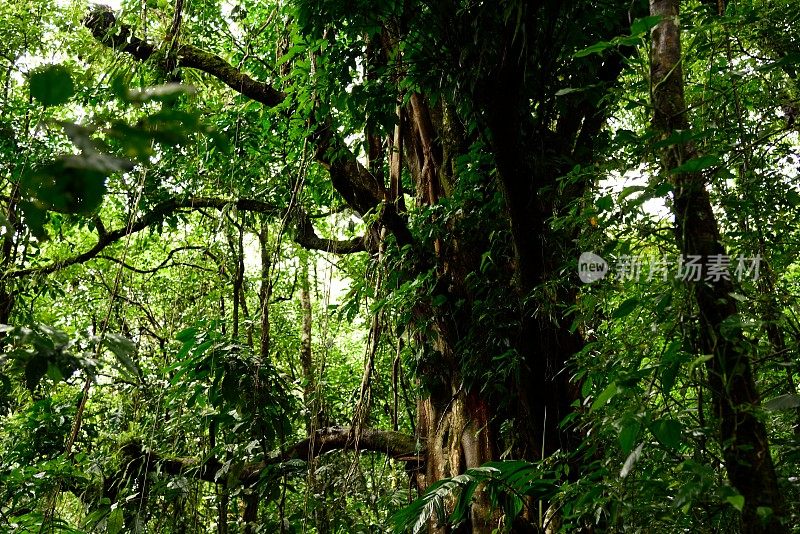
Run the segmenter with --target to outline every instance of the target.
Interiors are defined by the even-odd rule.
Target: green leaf
[[[194,347],[192,351],[193,356],[200,356],[206,352],[210,347],[214,345],[215,341],[216,340],[210,339]]]
[[[800,64],[800,52],[789,52],[782,58],[776,61],[763,64],[755,68],[756,71],[768,71],[787,66],[791,66]]]
[[[593,383],[592,376],[590,375],[584,380],[581,389],[581,395],[584,397],[588,396],[591,392]]]
[[[473,496],[479,485],[479,481],[475,480],[472,480],[462,489],[455,507],[450,517],[450,521],[455,525],[459,524],[468,518]]]
[[[175,337],[177,340],[185,343],[189,342],[194,343],[198,330],[196,327],[189,327],[177,333]]]
[[[711,353],[707,355],[702,355],[696,358],[690,363],[687,374],[691,374],[691,373],[695,366],[702,364],[710,360],[714,357]]]
[[[114,354],[118,356],[132,356],[136,351],[136,347],[135,343],[126,337],[115,333],[106,333],[104,339],[104,343],[109,350]]]
[[[622,302],[612,314],[612,319],[619,319],[624,317],[628,315],[633,312],[640,303],[639,299],[635,297],[631,297]]]
[[[643,36],[635,35],[629,36],[621,36],[617,37],[612,40],[612,45],[617,46],[633,46],[638,45],[641,41]]]
[[[658,25],[662,17],[659,15],[654,15],[641,18],[635,20],[631,25],[630,31],[632,36],[634,35],[638,36],[644,34],[657,25]]]
[[[436,295],[432,298],[432,305],[436,307],[440,306],[447,302],[447,298],[446,295],[440,294]]]
[[[785,394],[766,401],[763,406],[766,410],[773,411],[779,411],[792,409],[800,407],[800,396],[793,394]]]
[[[698,172],[702,170],[718,166],[722,163],[718,157],[710,155],[706,155],[688,160],[681,165],[669,171],[672,173],[687,173]]]
[[[662,197],[668,194],[673,191],[673,186],[669,182],[660,184],[654,188],[653,193],[653,197]]]
[[[64,378],[61,370],[55,363],[49,362],[47,369],[47,373],[46,373],[49,378],[55,382],[60,382]]]
[[[236,401],[239,393],[239,376],[230,371],[225,373],[221,383],[221,392],[223,400],[227,402],[232,403]]]
[[[561,96],[577,92],[581,92],[585,90],[585,88],[562,88],[555,93],[555,96]]]
[[[743,509],[745,501],[745,497],[741,495],[732,495],[727,497],[726,496],[726,501],[739,511],[741,512]]]
[[[677,145],[682,145],[690,142],[708,138],[712,136],[717,132],[713,129],[680,129],[672,131],[667,137],[654,143],[652,148],[661,149]]]
[[[662,419],[655,422],[651,428],[652,433],[660,443],[669,448],[676,449],[681,445],[681,438],[682,426],[679,421],[672,419]]]
[[[69,72],[64,66],[58,65],[47,65],[35,70],[31,75],[29,82],[31,96],[46,107],[66,103],[75,93],[73,81]]]
[[[132,376],[139,378],[139,370],[131,358],[136,353],[136,345],[129,339],[121,335],[114,333],[107,333],[104,338],[104,344],[112,353],[117,358],[123,369],[127,371]]]
[[[729,295],[730,296],[734,299],[740,302],[747,303],[749,300],[746,296],[736,292],[730,292]]]
[[[604,41],[600,41],[596,43],[573,54],[573,58],[579,58],[588,56],[594,54],[599,54],[609,48],[613,46],[611,42]]]
[[[632,194],[645,190],[647,188],[644,186],[639,186],[633,185],[635,186],[629,186],[624,188],[621,192],[618,197],[618,201],[620,202]]]
[[[613,382],[607,386],[593,402],[590,408],[590,412],[593,411],[602,406],[616,394],[618,390],[616,382]]]
[[[42,209],[28,201],[21,201],[20,205],[24,218],[24,222],[31,232],[38,240],[43,241],[47,240],[49,238],[44,226],[48,220],[48,216],[47,211]]]
[[[401,509],[392,516],[391,521],[396,532],[403,532],[410,531],[414,534],[426,531],[429,520],[434,518],[439,521],[446,519],[444,499],[453,493],[460,485],[453,479],[443,479],[432,484],[424,494],[405,507]]]
[[[800,205],[800,193],[791,188],[786,191],[785,196],[786,200],[791,207],[796,207]]]
[[[503,510],[506,517],[506,522],[511,523],[517,517],[524,507],[523,501],[518,497],[512,493],[506,493],[503,504]]]
[[[40,166],[25,175],[22,184],[26,193],[32,197],[37,208],[66,213],[88,214],[95,211],[101,204],[106,190],[105,179],[109,173],[123,168],[113,167],[112,158],[105,158],[101,155],[83,155],[66,156]]]
[[[621,429],[618,438],[621,448],[624,453],[629,454],[631,451],[640,431],[641,426],[639,422],[634,419],[625,424]]]
[[[644,443],[641,443],[635,450],[630,453],[626,459],[620,472],[620,478],[625,478],[629,474],[633,467],[640,457],[643,449]]]
[[[674,386],[681,363],[679,360],[666,363],[661,374],[661,381],[663,393],[667,397]]]
[[[118,507],[111,511],[107,520],[107,534],[119,534],[122,530],[124,526],[124,518],[122,508]]]
[[[769,518],[774,512],[771,507],[763,506],[759,506],[756,510],[757,516],[762,520]]]
[[[39,354],[35,354],[28,362],[25,368],[25,378],[26,386],[29,390],[33,391],[47,372],[49,363],[47,358],[43,355]]]
[[[606,211],[611,211],[613,208],[613,200],[610,194],[599,198],[594,202],[597,207],[600,212]]]

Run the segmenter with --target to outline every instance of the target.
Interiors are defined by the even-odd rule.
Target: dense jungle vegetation
[[[0,532],[162,533],[591,532],[800,533],[800,84],[800,3],[795,0],[376,0],[106,0],[0,0]]]

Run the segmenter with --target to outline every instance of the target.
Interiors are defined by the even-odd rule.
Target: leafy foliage
[[[502,511],[505,531],[511,531],[515,520],[532,499],[540,500],[552,498],[557,492],[556,479],[544,478],[546,474],[539,466],[523,461],[489,462],[481,467],[467,469],[463,474],[447,479],[440,480],[433,484],[416,500],[393,516],[392,520],[396,531],[417,533],[427,530],[429,524],[451,524],[455,527],[468,520],[474,497],[479,493],[486,494],[491,507]],[[446,513],[451,501],[454,502],[451,513]]]
[[[688,127],[663,136],[652,126],[650,38],[662,17],[647,15],[647,2],[390,2],[124,1],[114,12],[77,2],[0,2],[0,532],[421,532],[439,524],[461,529],[737,532],[750,503],[725,475],[726,448],[711,392],[715,356],[702,350],[703,322],[693,287],[678,278],[674,177],[694,172],[707,187],[722,244],[731,257],[760,258],[760,276],[734,280],[737,313],[720,324],[720,336],[749,358],[761,399],[751,410],[766,425],[784,510],[756,509],[759,521],[781,512],[788,531],[797,531],[800,497],[798,322],[798,49],[798,2],[745,0],[680,3]],[[587,250],[605,259],[611,269],[604,279],[584,285],[575,277],[577,256]],[[690,145],[697,155],[660,173],[658,153]],[[384,437],[365,451],[363,436]],[[331,254],[345,244],[362,252]]]

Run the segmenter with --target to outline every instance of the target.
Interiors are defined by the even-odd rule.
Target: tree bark
[[[308,414],[306,425],[307,435],[312,438],[321,425],[321,406],[317,384],[316,368],[313,361],[312,342],[313,313],[311,299],[311,282],[309,272],[309,258],[307,253],[301,251],[300,295],[302,314],[302,326],[300,340],[300,360],[304,381],[303,396],[306,409]],[[317,471],[319,467],[319,459],[314,455],[308,461],[307,492],[320,496],[319,502],[315,502],[313,509],[313,514],[316,531],[320,534],[327,534],[330,530],[330,521],[326,504],[327,497],[325,485],[317,476]]]
[[[738,311],[735,300],[731,296],[734,287],[729,279],[705,283],[705,267],[700,281],[689,285],[697,305],[701,335],[701,350],[713,357],[706,363],[714,412],[719,421],[719,438],[730,483],[745,497],[741,528],[747,533],[779,533],[788,531],[781,521],[785,508],[770,453],[766,428],[758,418],[759,398],[749,359],[740,331],[722,332],[725,321],[735,317]],[[666,148],[662,155],[663,172],[670,173],[674,189],[674,207],[677,238],[681,252],[686,256],[699,256],[705,264],[710,257],[725,254],[703,174],[699,172],[674,172],[676,168],[699,155],[692,144],[678,142]],[[651,96],[654,108],[653,126],[665,139],[677,131],[689,129],[685,100],[681,60],[680,30],[678,24],[680,0],[650,0],[650,13],[662,18],[652,32],[651,71]],[[760,507],[770,508],[771,514],[762,521],[757,512]]]
[[[300,260],[301,264],[300,283],[300,298],[302,314],[302,322],[300,340],[300,352],[299,356],[304,383],[303,392],[303,399],[307,412],[306,431],[309,436],[319,427],[315,400],[316,388],[316,379],[314,371],[312,348],[312,308],[310,294],[310,284],[307,254],[302,254]],[[313,461],[309,465],[309,484],[312,488],[315,484],[314,471],[317,467]]]
[[[267,362],[270,356],[270,300],[272,291],[271,270],[271,260],[269,246],[269,229],[268,222],[262,218],[261,223],[261,227],[258,236],[260,249],[261,271],[261,276],[259,294],[260,319],[259,354],[262,361]]]

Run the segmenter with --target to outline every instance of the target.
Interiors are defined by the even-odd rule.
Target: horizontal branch
[[[303,211],[296,211],[294,218],[295,220],[295,232],[294,241],[307,249],[325,251],[336,254],[347,254],[369,250],[368,249],[365,237],[358,237],[347,240],[338,241],[319,237],[316,233],[309,215]]]
[[[421,464],[425,462],[425,450],[418,451],[415,437],[398,432],[369,429],[363,430],[359,436],[357,446],[351,429],[346,427],[332,427],[316,430],[313,437],[307,438],[295,444],[287,450],[263,461],[247,464],[239,471],[238,481],[247,484],[256,482],[265,468],[291,460],[309,460],[322,454],[337,450],[350,451],[355,450],[382,453],[398,461]],[[203,461],[191,458],[179,458],[169,459],[163,458],[152,452],[147,453],[130,449],[125,452],[131,458],[147,456],[147,471],[157,470],[175,476],[181,474],[213,483],[226,480],[221,472],[224,465],[215,458]]]
[[[219,56],[190,45],[181,44],[176,50],[174,59],[178,66],[193,68],[208,73],[243,95],[271,107],[279,104],[285,99],[285,95],[267,83],[255,80],[246,74],[235,68]],[[108,6],[95,6],[84,20],[84,24],[98,41],[109,47],[129,54],[143,62],[151,58],[158,52],[156,46],[134,35],[132,30],[128,25],[118,24],[113,12]]]
[[[175,254],[182,251],[191,250],[205,250],[206,247],[200,246],[185,246],[183,247],[179,247],[170,251],[162,262],[154,267],[150,268],[139,268],[128,264],[121,260],[114,257],[101,254],[97,256],[100,259],[104,259],[118,264],[131,271],[141,274],[153,274],[166,267]],[[101,222],[98,217],[95,222],[96,224]],[[99,232],[101,236],[105,232]],[[175,264],[179,266],[184,264]]]
[[[49,274],[73,265],[84,263],[98,256],[104,249],[124,237],[161,223],[167,216],[182,210],[198,210],[206,208],[223,209],[228,206],[234,206],[240,211],[280,215],[283,211],[274,205],[252,199],[241,199],[233,200],[203,197],[192,197],[184,199],[169,199],[158,204],[145,214],[126,226],[110,231],[98,227],[98,241],[93,247],[82,253],[67,259],[53,262],[49,265],[9,271],[2,278],[18,278],[33,275]],[[294,237],[294,241],[304,248],[342,254],[367,251],[366,241],[363,237],[343,241],[320,238],[310,224],[300,223]],[[295,218],[302,221],[308,219],[304,212],[298,211]]]

